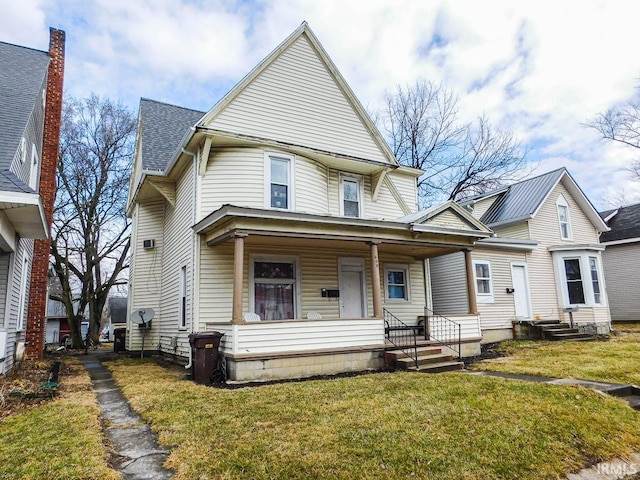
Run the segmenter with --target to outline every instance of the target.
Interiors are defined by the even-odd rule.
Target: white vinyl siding
[[[466,272],[465,261],[463,251],[451,254],[432,258],[429,259],[431,278],[431,284],[433,303],[433,311],[439,314],[447,316],[468,314],[468,295],[466,285]]]
[[[503,227],[498,227],[492,228],[496,233],[500,237],[506,238],[523,239],[530,239],[529,226],[528,222],[521,222],[521,223],[510,225]]]
[[[20,273],[21,277],[20,279],[19,296],[20,296],[19,301],[17,323],[16,331],[21,331],[25,328],[28,300],[28,292],[29,278],[30,262],[25,253],[21,261],[22,268]]]
[[[220,130],[276,140],[294,145],[299,145],[336,153],[388,163],[386,158],[327,69],[306,37],[302,34],[288,49],[284,51],[243,90],[218,116],[209,126]]]
[[[608,245],[602,255],[604,271],[604,277],[606,281],[606,291],[613,321],[640,321],[640,309],[638,305],[638,300],[640,289],[640,277],[637,266],[640,265],[640,242],[618,245]]]
[[[301,156],[295,156],[295,199],[296,211],[326,215],[330,213],[329,208],[329,192],[328,175],[329,169],[325,166],[319,163]]]

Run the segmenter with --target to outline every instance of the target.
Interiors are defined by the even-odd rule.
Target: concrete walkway
[[[107,426],[106,431],[119,458],[120,470],[125,480],[162,480],[171,478],[173,472],[162,467],[167,457],[166,451],[157,444],[157,438],[146,423],[132,410],[113,379],[109,370],[102,366],[99,353],[80,356],[81,360],[90,375],[94,392],[96,392],[101,414]]]

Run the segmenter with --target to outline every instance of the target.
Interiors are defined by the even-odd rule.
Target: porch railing
[[[419,368],[417,348],[417,332],[423,328],[421,326],[409,325],[405,323],[386,309],[383,309],[384,322],[385,328],[385,337],[396,347],[404,353],[407,357],[412,359],[417,370]]]
[[[461,357],[461,324],[454,321],[442,315],[436,313],[429,309],[425,306],[424,310],[425,316],[425,329],[426,338],[441,345],[453,351],[459,359]]]

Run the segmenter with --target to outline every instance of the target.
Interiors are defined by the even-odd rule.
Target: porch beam
[[[233,291],[232,314],[232,324],[240,324],[244,323],[242,312],[243,300],[243,282],[244,260],[244,239],[247,235],[237,234],[234,238],[234,270]]]
[[[467,286],[469,315],[477,315],[478,313],[477,301],[473,268],[473,264],[471,254],[471,249],[465,249],[464,254],[466,274]]]
[[[370,242],[371,260],[372,283],[373,301],[373,316],[377,318],[382,318],[383,314],[382,309],[381,286],[380,279],[380,270],[378,248],[378,244],[375,242]]]

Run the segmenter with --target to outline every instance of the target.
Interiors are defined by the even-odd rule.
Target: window
[[[186,265],[181,267],[180,274],[180,295],[179,328],[182,329],[186,329],[187,323],[187,283],[187,269]]]
[[[35,144],[32,144],[32,153],[30,174],[29,185],[32,189],[37,191],[38,169],[38,165],[39,163],[37,150]]]
[[[563,196],[561,194],[557,201],[557,206],[558,218],[560,229],[561,238],[566,240],[570,240],[572,238],[571,231],[569,213],[569,209],[568,204]]]
[[[492,288],[490,263],[485,261],[474,261],[474,273],[476,285],[476,293],[478,302],[483,303],[493,303],[494,300]]]
[[[598,270],[598,266],[597,257],[589,257],[589,262],[591,277],[592,286],[594,298],[594,303],[601,304],[601,294],[599,281]]]
[[[286,210],[293,210],[293,158],[288,156],[279,154],[265,154],[265,177],[267,180],[265,204],[266,208],[274,208]]]
[[[409,269],[407,265],[386,265],[384,270],[385,278],[385,289],[388,301],[395,301],[400,300],[409,301]]]
[[[362,216],[362,205],[361,198],[362,182],[360,177],[350,176],[341,176],[341,189],[340,193],[341,201],[341,214],[344,216],[358,218]]]
[[[585,304],[585,298],[579,258],[571,258],[569,259],[564,259],[565,272],[569,304]]]
[[[252,266],[253,310],[263,320],[279,320],[296,318],[297,306],[297,293],[298,287],[297,282],[296,261],[288,259],[275,259],[273,260],[254,260]]]
[[[17,326],[17,330],[20,331],[24,329],[24,318],[26,313],[27,299],[27,285],[29,265],[28,257],[26,251],[23,251],[23,257],[21,274],[20,285],[20,294],[18,310]]]
[[[26,154],[27,156],[26,147],[26,142],[24,137],[22,137],[20,143],[19,150],[19,154],[21,162],[24,163],[26,160]]]

